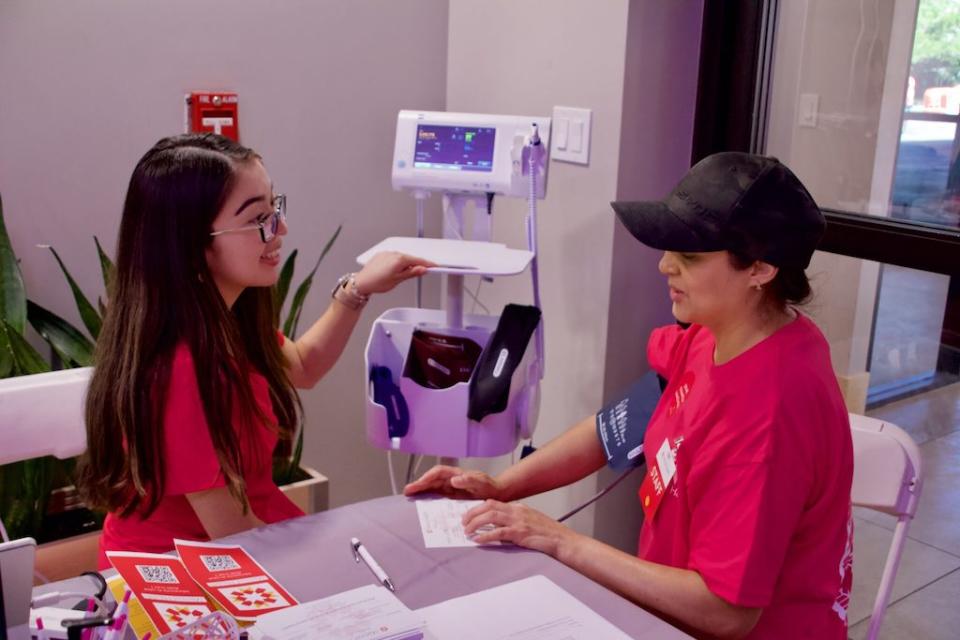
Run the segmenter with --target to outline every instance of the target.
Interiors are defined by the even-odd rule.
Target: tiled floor
[[[911,526],[889,606],[879,636],[885,639],[955,640],[960,637],[960,384],[936,390],[919,397],[887,405],[870,412],[872,416],[889,421],[907,430],[920,446],[924,470],[925,482],[916,518]],[[856,640],[864,638],[868,629],[870,612],[891,540],[895,521],[891,516],[857,508],[855,512],[854,568],[854,588],[850,608],[850,637]]]

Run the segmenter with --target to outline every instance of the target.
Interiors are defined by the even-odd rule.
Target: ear
[[[750,278],[749,282],[751,287],[760,288],[772,281],[777,275],[779,268],[771,264],[758,260],[752,266],[750,270]]]

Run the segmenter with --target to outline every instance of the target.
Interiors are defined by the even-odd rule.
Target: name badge
[[[647,521],[652,521],[661,503],[666,491],[676,474],[675,450],[670,447],[669,438],[666,438],[657,452],[655,463],[648,465],[648,471],[639,490],[639,498]]]

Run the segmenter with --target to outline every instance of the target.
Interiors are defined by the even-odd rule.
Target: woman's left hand
[[[428,268],[436,265],[430,261],[393,251],[376,253],[369,261],[355,276],[358,291],[364,295],[387,292],[391,290],[398,284],[410,278],[421,276],[426,273]]]
[[[505,503],[494,500],[488,500],[465,513],[462,520],[467,535],[472,534],[482,527],[492,525],[494,529],[478,532],[472,539],[480,544],[498,541],[507,542],[543,552],[557,558],[563,546],[573,544],[579,534],[531,507],[518,503]]]

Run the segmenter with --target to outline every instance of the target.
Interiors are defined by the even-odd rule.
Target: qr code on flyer
[[[240,569],[240,566],[231,555],[202,555],[199,557],[208,571],[215,572]]]
[[[170,567],[162,565],[136,565],[136,568],[146,583],[173,584],[178,584],[179,582]]]

